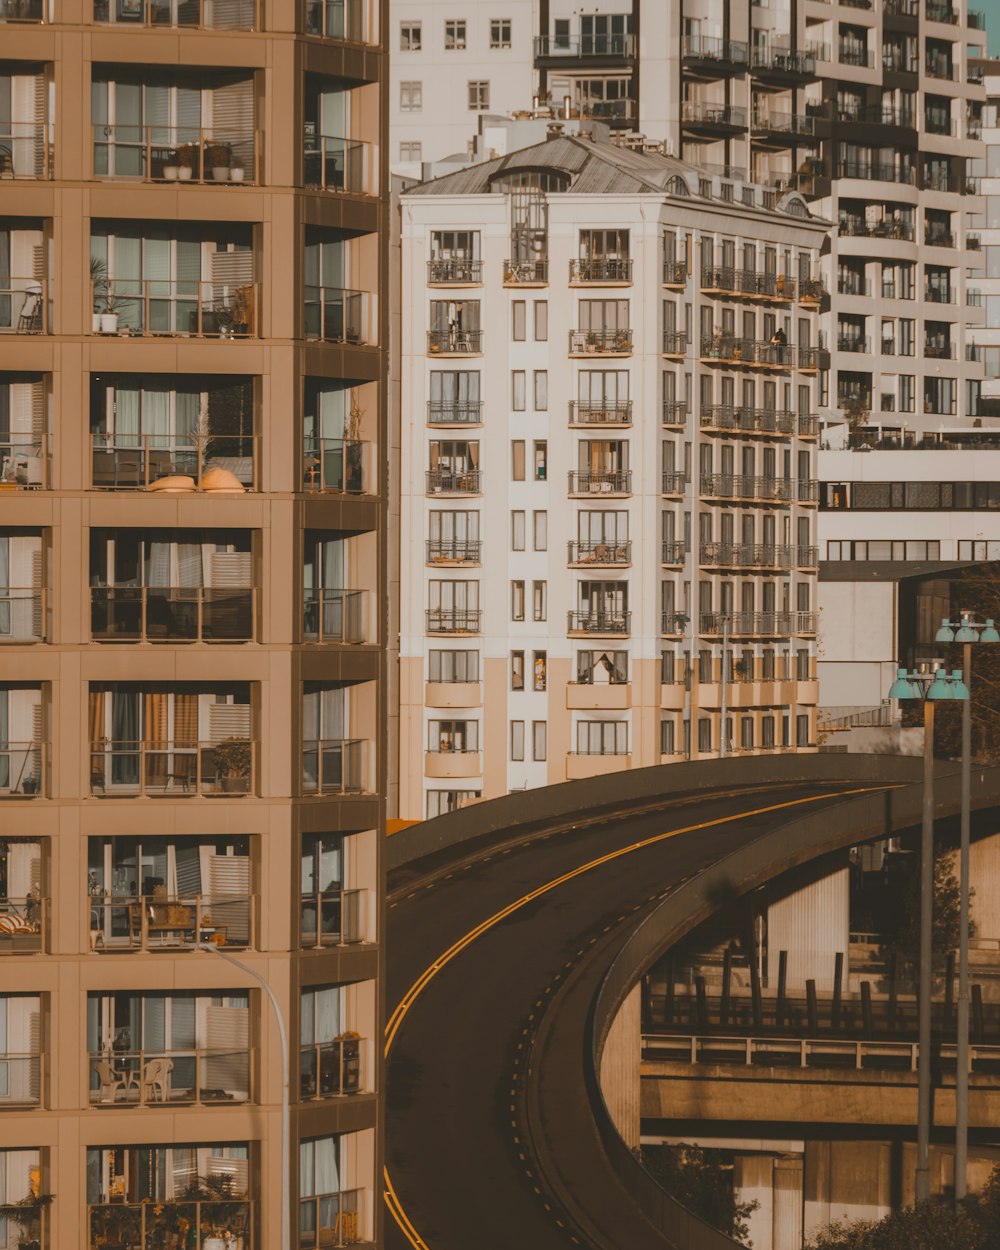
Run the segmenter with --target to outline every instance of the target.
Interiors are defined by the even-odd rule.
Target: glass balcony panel
[[[258,158],[260,143],[255,129],[210,128],[103,124],[93,126],[93,156],[95,177],[100,178],[171,182],[180,185],[206,183],[255,183],[259,181]]]
[[[303,620],[303,635],[309,641],[359,644],[366,641],[365,614],[365,592],[339,589],[308,588],[304,591]]]
[[[304,948],[358,943],[364,940],[364,891],[357,889],[344,889],[334,885],[325,890],[302,895],[300,901],[301,941]]]
[[[299,1245],[302,1250],[353,1245],[363,1240],[364,1191],[357,1189],[299,1199]]]
[[[303,743],[302,766],[302,784],[304,793],[359,793],[365,789],[366,739],[346,740],[308,740]]]
[[[235,739],[214,742],[138,741],[131,742],[104,740],[93,742],[90,747],[90,793],[109,798],[117,797],[203,795],[244,795],[253,792],[256,774],[257,742],[250,739]]]
[[[302,1047],[300,1051],[300,1095],[303,1100],[342,1096],[358,1093],[363,1088],[362,1077],[362,1050],[364,1043],[358,1037],[345,1037]]]

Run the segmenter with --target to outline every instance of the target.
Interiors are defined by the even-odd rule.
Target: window
[[[513,481],[525,481],[525,440],[513,440],[511,445],[512,447],[512,468],[511,472]]]
[[[532,752],[533,760],[537,762],[545,762],[547,757],[547,721],[533,721],[532,726]]]
[[[451,683],[477,682],[479,678],[479,652],[474,650],[430,650],[429,655],[429,667],[428,678],[430,682]]]
[[[537,580],[533,582],[533,620],[537,622],[544,622],[547,618],[547,582],[543,580],[541,582]]]
[[[525,551],[525,512],[522,510],[514,510],[511,514],[511,549],[514,551]]]
[[[514,300],[511,305],[512,311],[512,339],[515,341],[525,341],[526,337],[526,302],[522,300]]]
[[[464,50],[466,46],[466,22],[462,20],[445,20],[444,50]]]
[[[519,762],[524,760],[525,738],[525,721],[511,721],[510,726],[510,757],[512,761]]]
[[[544,300],[536,300],[533,307],[534,315],[534,337],[536,341],[548,341],[548,302]]]
[[[511,19],[492,19],[490,23],[490,49],[507,49],[512,47],[511,32]]]
[[[524,691],[524,671],[525,655],[524,651],[511,651],[511,663],[510,667],[511,675],[511,691]]]
[[[708,718],[699,718],[698,723],[698,750],[702,753],[706,753],[712,751],[712,721]]]
[[[745,716],[741,718],[741,732],[740,741],[741,749],[746,750],[752,750],[754,747],[754,721],[752,716]]]
[[[536,692],[545,692],[547,685],[547,653],[544,651],[534,651],[533,656],[533,690]]]
[[[796,715],[796,745],[800,747],[810,746],[809,725],[809,718],[808,714]]]
[[[535,481],[545,481],[547,477],[547,440],[536,440],[534,444],[534,468],[533,473]]]
[[[470,753],[478,751],[479,737],[479,722],[470,720],[431,720],[428,724],[427,751],[435,753]]]
[[[628,723],[618,721],[582,721],[577,724],[577,736],[576,740],[577,754],[588,755],[624,755],[628,753]]]
[[[522,580],[515,580],[511,582],[511,619],[514,621],[524,621],[525,617],[525,582]]]
[[[522,370],[512,371],[512,395],[511,399],[513,411],[526,411],[526,372]]]
[[[415,112],[422,110],[422,83],[418,81],[400,81],[400,112]]]
[[[427,793],[427,819],[456,810],[477,799],[481,798],[482,792],[474,790],[432,790]]]
[[[548,410],[548,375],[547,370],[535,370],[533,377],[534,401],[534,410],[540,412]]]
[[[468,108],[472,111],[487,111],[490,106],[490,85],[488,81],[480,80],[468,81]]]
[[[675,722],[672,718],[667,720],[662,720],[660,724],[660,753],[663,757],[676,754],[675,745]]]
[[[420,162],[422,159],[422,144],[418,141],[401,141],[399,147],[399,160],[405,162]]]
[[[401,22],[400,33],[400,51],[420,51],[422,46],[422,22],[411,22]]]
[[[536,510],[533,515],[533,545],[535,551],[547,551],[547,511],[543,510]]]

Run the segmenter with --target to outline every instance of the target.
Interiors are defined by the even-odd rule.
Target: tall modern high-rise
[[[387,6],[376,0],[0,0],[0,1123],[0,1203],[22,1205],[0,1222],[0,1243],[49,1247],[152,1245],[253,1250],[281,1245],[283,1151],[288,1148],[293,1246],[380,1242],[382,1124],[379,1102],[382,995],[380,831],[384,818],[386,300],[384,36]],[[289,1142],[283,1142],[283,1081],[290,1093]],[[291,1061],[284,1067],[277,1020],[286,1022]]]

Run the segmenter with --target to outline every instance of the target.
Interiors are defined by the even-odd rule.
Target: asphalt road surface
[[[560,1203],[526,1140],[522,1106],[526,1060],[535,1027],[573,969],[586,969],[594,989],[620,945],[648,909],[675,886],[776,824],[835,803],[850,786],[789,786],[681,796],[663,802],[656,811],[616,818],[573,830],[536,835],[526,843],[464,859],[436,860],[428,877],[396,874],[390,885],[387,943],[389,1009],[387,1087],[387,1161],[389,1208],[386,1218],[386,1247],[395,1250],[560,1250],[594,1243]],[[623,1250],[649,1242],[650,1227],[636,1210],[623,1221],[619,1194],[599,1185],[576,1197],[593,1213],[593,1224]],[[573,1141],[560,1154],[560,1177],[573,1183]]]

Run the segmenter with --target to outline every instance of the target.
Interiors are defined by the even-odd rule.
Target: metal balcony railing
[[[366,1043],[358,1037],[344,1037],[301,1047],[299,1055],[300,1097],[303,1101],[333,1097],[346,1096],[360,1092],[364,1087],[362,1071],[362,1057]]]
[[[567,615],[569,632],[616,636],[627,635],[630,631],[631,612],[616,610],[593,610],[583,609],[578,611],[570,610]]]
[[[631,541],[569,541],[568,546],[568,563],[588,565],[628,565],[631,561]]]
[[[180,476],[191,479],[191,489],[202,489],[203,476],[211,470],[220,468],[229,471],[247,490],[256,489],[259,439],[256,435],[182,435],[129,433],[120,435],[97,433],[91,436],[91,485],[96,489],[121,490],[146,490],[160,478]]]
[[[936,340],[925,341],[923,353],[925,358],[938,359],[954,359],[955,355],[955,344]]]
[[[92,127],[94,173],[96,178],[105,178],[193,184],[199,183],[250,184],[260,181],[257,157],[261,147],[258,133],[253,128],[234,130],[218,127],[204,129],[185,127],[97,124]]]
[[[799,546],[795,548],[796,556],[796,566],[805,568],[817,566],[819,560],[819,550],[818,546]]]
[[[8,121],[0,121],[0,179],[12,178],[17,179],[43,180],[53,177],[53,157],[52,128],[44,123]]]
[[[811,136],[815,134],[815,118],[811,115],[801,115],[781,110],[763,109],[755,111],[752,122],[752,129],[765,132],[803,136]]]
[[[662,281],[664,285],[673,286],[682,286],[687,282],[688,268],[686,261],[677,261],[664,258]]]
[[[48,744],[40,740],[26,741],[15,741],[3,738],[0,742],[0,798],[33,798],[45,795],[47,791]]]
[[[353,1245],[367,1239],[364,1226],[365,1210],[365,1195],[362,1189],[354,1189],[299,1199],[299,1250],[323,1249]]]
[[[700,632],[705,635],[723,635],[728,633],[729,637],[750,636],[780,636],[815,632],[815,614],[810,612],[769,612],[701,613],[699,624]]]
[[[220,1233],[224,1228],[234,1245],[242,1245],[242,1250],[258,1250],[259,1243],[256,1237],[254,1202],[228,1195],[223,1199],[155,1202],[147,1201],[135,1203],[116,1200],[108,1203],[90,1204],[86,1207],[88,1228],[85,1250],[102,1250],[110,1245],[152,1247],[164,1228],[184,1226],[189,1234],[185,1250],[214,1250],[217,1243],[224,1242]],[[106,1231],[110,1227],[119,1240],[112,1244],[107,1240]]]
[[[568,471],[568,493],[573,494],[629,494],[632,489],[632,475],[630,470],[597,470],[593,471]]]
[[[483,419],[484,402],[480,400],[466,400],[440,401],[428,400],[427,405],[427,424],[432,425],[452,425],[481,424]]]
[[[47,334],[51,332],[51,297],[47,279],[4,275],[0,280],[0,333],[29,334]]]
[[[664,330],[662,338],[662,355],[684,355],[687,349],[687,335],[682,331]]]
[[[756,71],[771,71],[777,73],[804,76],[813,76],[816,72],[816,55],[810,51],[794,51],[778,47],[765,46],[751,48],[751,68]]]
[[[746,128],[747,114],[744,108],[698,101],[688,100],[682,102],[682,113],[681,120],[684,124],[700,126],[717,126],[740,129]]]
[[[713,405],[700,410],[701,429],[733,433],[788,435],[797,432],[797,418],[794,412],[786,410],[775,410],[729,405]]]
[[[106,279],[92,283],[93,333],[105,335],[148,336],[170,336],[227,339],[258,337],[259,284],[233,284],[194,280],[187,281]]]
[[[838,61],[842,64],[861,67],[874,68],[874,54],[863,45],[849,42],[839,41],[838,46]]]
[[[224,5],[212,0],[94,0],[94,23],[120,24],[128,27],[143,26],[162,28],[189,28],[227,31],[249,31],[260,30],[261,0],[230,0]]]
[[[616,330],[569,330],[569,353],[579,354],[583,353],[630,354],[633,349],[633,332],[629,329],[620,329]]]
[[[245,1103],[255,1100],[253,1052],[249,1049],[190,1048],[186,1049],[117,1051],[111,1049],[90,1055],[90,1104],[102,1107],[121,1107],[212,1106]]]
[[[374,299],[366,292],[333,287],[306,286],[304,293],[304,334],[307,339],[351,345],[369,345],[377,343],[377,333],[374,309]]]
[[[331,589],[313,588],[303,590],[303,637],[305,641],[357,645],[367,641],[366,614],[366,591],[333,588]]]
[[[664,495],[680,495],[684,493],[687,481],[684,471],[668,470],[661,473],[660,493]]]
[[[703,291],[731,294],[768,297],[783,300],[795,299],[796,283],[795,278],[751,269],[741,269],[730,266],[703,267],[700,284]]]
[[[796,499],[801,503],[818,503],[819,499],[819,480],[799,479],[796,484]]]
[[[364,0],[305,0],[305,34],[353,42],[367,42],[368,6]]]
[[[694,35],[684,37],[681,42],[681,54],[684,59],[723,63],[738,69],[745,69],[749,63],[749,45],[744,42],[737,42],[709,36]]]
[[[958,66],[946,58],[935,56],[926,56],[924,67],[925,73],[928,77],[941,80],[958,81]]]
[[[701,494],[706,497],[724,499],[742,499],[765,503],[782,503],[791,502],[793,495],[793,484],[791,480],[767,477],[733,474],[713,474],[702,474],[701,481]]]
[[[865,336],[858,334],[839,334],[837,340],[837,350],[842,352],[859,353],[870,353],[870,340]]]
[[[569,261],[569,282],[574,283],[628,283],[632,282],[633,264],[632,259],[608,258],[573,260]]]
[[[310,136],[306,141],[303,151],[303,182],[306,187],[349,194],[374,195],[378,193],[378,147],[370,143],[333,136]]]
[[[0,955],[40,953],[44,948],[48,927],[49,899],[32,893],[22,897],[0,897]]]
[[[588,58],[603,58],[626,59],[635,56],[636,43],[634,35],[623,33],[600,33],[575,36],[536,36],[534,40],[534,54],[536,58],[557,58],[561,60]]]
[[[109,642],[209,642],[240,643],[254,641],[257,594],[256,587],[155,587],[127,585],[91,586],[91,635],[95,641]]]
[[[47,615],[47,591],[36,587],[16,587],[0,585],[0,645],[7,643],[28,643],[44,641]]]
[[[862,219],[843,215],[838,222],[838,233],[842,236],[879,238],[912,241],[914,237],[914,226],[912,221],[904,220],[885,220],[869,223]]]
[[[837,177],[842,178],[859,179],[867,181],[880,181],[911,185],[915,182],[915,168],[911,166],[902,166],[885,163],[858,161],[844,161],[837,164]]]
[[[787,343],[776,344],[770,341],[741,339],[724,335],[703,335],[701,342],[701,355],[703,359],[718,360],[779,369],[787,369],[793,366],[795,358],[795,348]]]
[[[304,442],[303,475],[303,489],[305,493],[363,494],[366,490],[366,473],[369,453],[367,443],[353,440],[307,438]]]
[[[88,895],[85,902],[88,911],[91,949],[98,952],[149,952],[167,950],[191,949],[208,941],[227,948],[247,948],[251,945],[257,901],[253,894],[226,894],[169,896],[165,894],[115,895],[97,893]]]
[[[427,350],[429,354],[468,355],[481,353],[483,349],[483,330],[467,330],[453,325],[447,329],[427,331]]]
[[[664,400],[662,410],[661,422],[664,426],[683,427],[687,424],[688,408],[687,400]]]
[[[427,283],[465,285],[482,283],[483,264],[482,260],[456,259],[432,259],[427,262]]]
[[[482,626],[483,609],[453,608],[433,608],[426,611],[426,629],[428,634],[457,633],[480,633]]]
[[[801,370],[829,369],[830,365],[830,353],[828,348],[816,346],[818,347],[799,347],[796,359],[796,367]]]
[[[819,420],[818,416],[814,414],[800,413],[797,418],[797,431],[800,437],[806,437],[813,438],[818,436],[819,430]]]
[[[251,739],[234,739],[211,742],[193,742],[158,740],[144,742],[103,740],[90,743],[90,793],[104,798],[145,796],[244,795],[254,792],[258,743]]]
[[[48,489],[49,480],[48,435],[37,433],[8,431],[0,434],[0,483],[12,484],[18,489]]]
[[[503,270],[503,280],[505,284],[515,285],[520,284],[534,284],[543,285],[548,282],[548,259],[524,260],[505,259]]]
[[[569,424],[590,425],[621,425],[630,424],[632,420],[632,401],[613,402],[609,401],[570,401],[569,406]]]
[[[452,540],[428,539],[425,544],[426,548],[426,562],[430,564],[438,563],[477,564],[481,562],[481,540]]]
[[[363,739],[336,739],[332,740],[305,740],[302,747],[302,791],[307,794],[332,794],[359,793],[367,790],[367,741]]]
[[[790,569],[792,565],[792,548],[788,546],[768,544],[710,542],[702,545],[699,554],[700,564],[707,566],[725,568],[745,568]]]
[[[663,541],[661,545],[661,563],[665,565],[678,565],[683,564],[685,557],[685,547],[683,541],[675,540]]]
[[[332,886],[325,891],[300,895],[300,943],[304,949],[360,943],[365,940],[365,892],[360,889],[350,889]]]
[[[428,494],[481,494],[481,471],[477,469],[439,469],[429,469],[426,473],[426,490]]]

